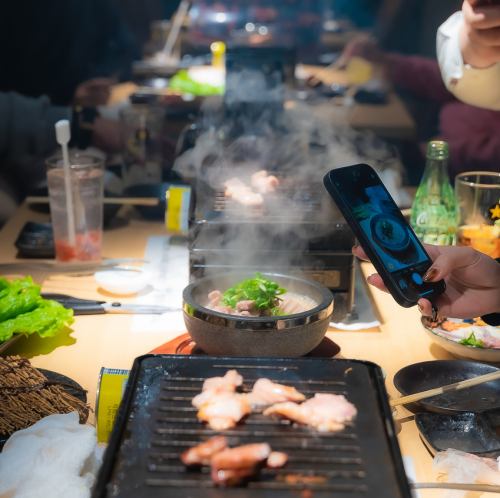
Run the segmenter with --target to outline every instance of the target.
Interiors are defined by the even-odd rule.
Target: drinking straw
[[[165,60],[167,60],[171,57],[174,46],[176,42],[185,17],[187,15],[189,8],[189,1],[185,0],[182,0],[175,15],[172,23],[172,27],[169,33],[165,44],[162,51],[164,56]]]
[[[69,157],[68,144],[70,140],[70,125],[68,120],[61,120],[55,123],[56,139],[62,149],[64,177],[65,192],[67,219],[67,225],[68,237],[70,245],[74,246],[76,242],[75,223],[74,209],[71,176],[71,169]]]

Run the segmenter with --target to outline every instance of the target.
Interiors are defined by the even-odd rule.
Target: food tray
[[[402,462],[380,368],[371,363],[351,360],[318,359],[234,358],[165,355],[148,356],[136,359],[92,498],[123,497],[159,498],[184,496],[189,498],[256,497],[267,498],[301,496],[348,498],[365,497],[410,498],[411,494]],[[338,433],[322,433],[256,414],[252,415],[235,428],[224,432],[231,446],[253,442],[268,442],[274,450],[287,452],[290,461],[283,469],[266,469],[244,487],[214,488],[208,471],[189,470],[179,461],[179,455],[186,449],[214,435],[214,431],[198,422],[190,400],[200,391],[205,378],[223,375],[228,369],[237,369],[244,378],[243,390],[250,390],[254,381],[261,377],[294,386],[309,397],[318,392],[345,394],[357,407],[358,415],[353,425]]]

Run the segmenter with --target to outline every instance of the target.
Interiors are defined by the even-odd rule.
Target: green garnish
[[[484,343],[480,339],[476,339],[474,332],[472,332],[468,337],[459,341],[459,344],[480,348],[484,348]]]
[[[254,278],[247,279],[226,290],[222,297],[223,303],[235,309],[238,302],[246,300],[254,301],[256,309],[263,311],[269,311],[274,315],[279,313],[279,296],[285,293],[286,289],[280,287],[278,283],[272,281],[266,278],[260,273],[256,273]]]
[[[30,276],[25,278],[11,281],[0,278],[0,342],[8,341],[15,333],[29,335],[37,332],[41,337],[53,337],[64,328],[73,322],[73,310],[64,308],[59,302],[44,299],[40,295],[40,287],[34,283]]]

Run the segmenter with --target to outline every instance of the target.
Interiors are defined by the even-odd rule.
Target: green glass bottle
[[[456,243],[457,220],[457,206],[454,191],[449,179],[447,165],[449,156],[447,143],[443,141],[432,141],[428,143],[426,165],[421,182],[417,190],[411,213],[411,225],[422,242],[438,245],[452,245]]]

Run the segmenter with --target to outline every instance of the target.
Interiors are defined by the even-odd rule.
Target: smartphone
[[[431,301],[445,290],[445,281],[430,283],[423,282],[423,276],[432,263],[431,259],[373,168],[364,163],[332,170],[324,176],[324,185],[342,213],[391,294],[400,305],[407,307],[415,305],[420,298],[425,297]]]

